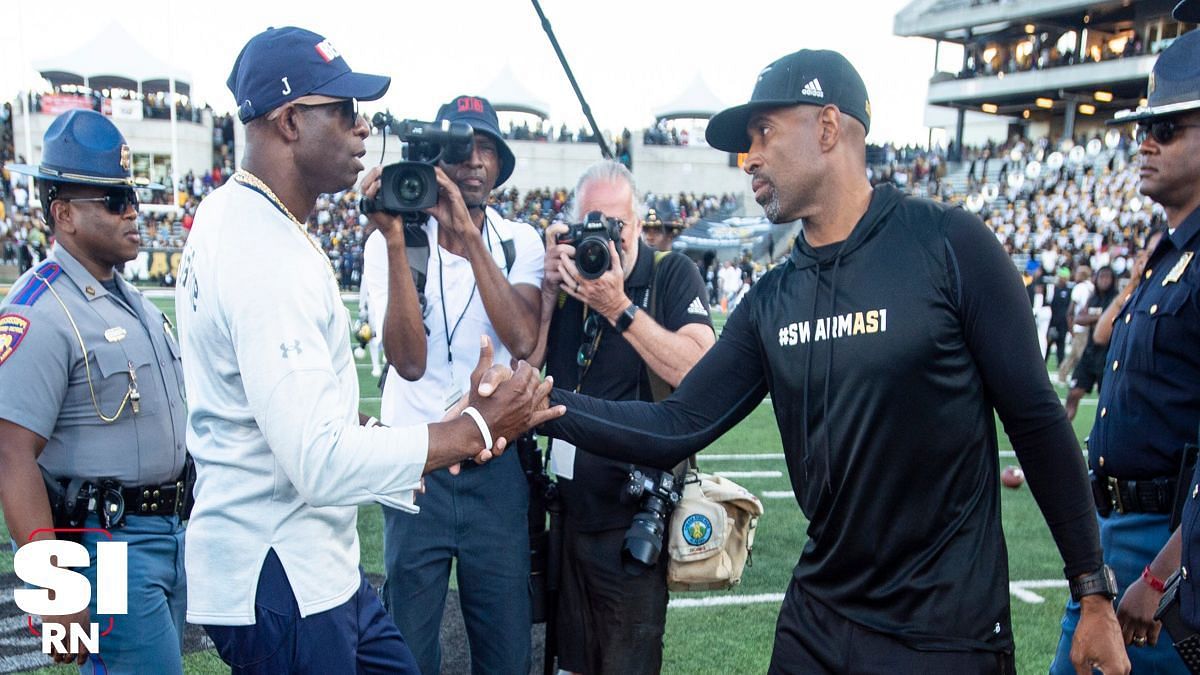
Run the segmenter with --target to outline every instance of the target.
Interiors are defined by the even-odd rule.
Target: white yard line
[[[670,601],[668,607],[672,609],[698,608],[781,603],[784,598],[783,593],[765,593],[748,595],[723,595],[698,598],[675,598]],[[1030,589],[1053,589],[1066,588],[1068,584],[1065,579],[1047,579],[1045,580],[1010,581],[1010,593],[1017,599],[1030,604],[1040,604],[1045,602],[1045,598]]]
[[[775,460],[782,461],[786,456],[782,453],[742,454],[708,454],[702,453],[697,456],[698,461],[719,461],[760,460]]]
[[[762,498],[769,499],[794,499],[795,496],[793,491],[765,491],[759,494]]]
[[[728,478],[782,478],[782,471],[717,471],[716,475]]]

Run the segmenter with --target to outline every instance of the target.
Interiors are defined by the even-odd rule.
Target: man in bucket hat
[[[496,114],[487,98],[463,95],[440,107],[435,121],[468,124],[474,129],[472,154],[462,162],[435,167],[440,192],[425,224],[414,226],[426,245],[408,250],[408,263],[389,257],[389,244],[382,233],[373,233],[365,245],[363,278],[371,307],[388,308],[378,324],[390,366],[382,395],[381,420],[388,426],[440,420],[446,409],[468,386],[469,365],[482,332],[493,342],[498,363],[527,358],[537,342],[543,249],[537,233],[528,224],[507,220],[487,204],[489,194],[513,174],[515,157],[500,134]],[[452,562],[456,562],[459,599],[470,644],[474,672],[526,673],[531,663],[530,564],[527,513],[529,491],[519,458],[514,451],[485,465],[465,464],[462,472],[437,471],[426,477],[426,491],[416,497],[417,514],[385,506],[384,556],[388,575],[384,595],[389,611],[411,647],[422,672],[435,674],[441,669],[440,628]],[[418,276],[425,303],[424,316],[411,296],[406,304],[389,295],[389,274],[410,277],[409,264],[426,271]],[[420,325],[423,319],[427,332],[403,330],[408,321]]]
[[[872,188],[866,178],[865,141],[872,116],[865,86],[852,65],[837,52],[801,50],[775,61],[761,71],[750,101],[712,117],[705,136],[713,148],[747,154],[744,164],[757,199],[772,222],[804,221],[790,258],[756,281],[727,322],[720,339],[662,404],[602,401],[555,389],[551,401],[567,404],[568,414],[543,426],[547,435],[589,445],[603,456],[665,469],[713,441],[771,395],[796,499],[808,519],[807,537],[778,617],[769,673],[1014,673],[1007,560],[1001,524],[995,417],[998,413],[1063,557],[1068,584],[1084,606],[1073,653],[1076,672],[1128,673],[1111,600],[1116,589],[1102,559],[1081,453],[1041,359],[1028,300],[1016,271],[991,232],[973,214],[906,195],[887,184]]]
[[[100,615],[94,595],[88,607],[70,616],[42,616],[47,623],[111,626],[99,639],[98,654],[54,652],[55,661],[78,661],[84,673],[182,673],[181,650],[185,600],[183,525],[190,491],[184,442],[184,395],[178,348],[165,315],[117,273],[122,265],[138,255],[140,239],[129,145],[109,119],[91,110],[71,110],[52,121],[46,133],[40,166],[12,165],[10,171],[36,176],[46,220],[57,241],[47,260],[23,275],[0,305],[0,497],[11,538],[18,544],[57,537],[49,528],[89,528],[76,536],[95,562],[99,540],[127,543],[128,614]],[[98,568],[94,563],[82,571],[95,588]]]
[[[1157,58],[1148,83],[1147,105],[1115,118],[1114,123],[1135,122],[1140,162],[1140,191],[1163,207],[1169,228],[1147,259],[1142,279],[1114,322],[1107,355],[1105,381],[1099,398],[1095,425],[1089,437],[1089,465],[1100,483],[1121,499],[1098,504],[1106,558],[1111,561],[1124,592],[1118,614],[1135,672],[1189,672],[1169,643],[1186,637],[1173,634],[1166,640],[1153,616],[1163,595],[1164,583],[1182,562],[1185,571],[1196,568],[1200,545],[1195,538],[1197,479],[1189,474],[1187,444],[1195,444],[1200,421],[1200,308],[1200,264],[1193,260],[1200,251],[1200,34],[1193,30],[1180,36]],[[1192,629],[1200,627],[1200,603],[1196,602],[1195,582],[1185,572],[1181,592],[1183,616]],[[1171,536],[1178,508],[1182,508],[1182,526]],[[1071,618],[1069,605],[1063,632]]]
[[[353,72],[330,42],[311,31],[290,27],[268,30],[252,38],[239,55],[228,82],[247,132],[243,167],[201,203],[183,257],[176,299],[189,397],[188,432],[197,466],[196,506],[188,535],[189,621],[202,624],[233,673],[418,673],[410,651],[359,567],[357,506],[374,502],[413,511],[412,495],[424,473],[474,458],[483,462],[541,417],[532,412],[539,393],[536,374],[524,364],[486,400],[474,388],[491,362],[489,344],[483,340],[468,403],[450,410],[444,422],[388,429],[358,413],[359,383],[348,340],[349,320],[328,258],[303,227],[319,195],[350,189],[361,170],[368,125],[356,110],[356,100],[377,100],[387,89],[390,78]],[[374,213],[374,224],[403,250],[402,220]],[[378,173],[368,176],[365,193],[372,197],[379,189]],[[411,288],[399,301],[417,302]]]

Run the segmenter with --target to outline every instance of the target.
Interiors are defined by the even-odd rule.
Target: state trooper
[[[14,545],[56,536],[46,528],[97,528],[78,535],[94,561],[99,539],[128,542],[128,613],[115,617],[110,634],[102,635],[100,654],[53,652],[55,662],[77,662],[84,673],[182,673],[181,648],[185,609],[184,528],[190,485],[184,433],[185,401],[179,349],[166,316],[116,272],[138,254],[140,240],[130,150],[118,129],[104,116],[91,110],[71,110],[54,120],[46,131],[41,165],[9,165],[10,170],[38,178],[43,211],[57,241],[47,259],[20,277],[0,306],[0,500]],[[74,615],[41,617],[45,622],[109,625],[106,616],[97,616],[94,595],[89,608]],[[81,571],[95,588],[96,564]]]

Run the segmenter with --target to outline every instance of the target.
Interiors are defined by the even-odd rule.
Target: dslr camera
[[[619,497],[624,504],[640,501],[640,511],[635,515],[623,541],[621,554],[623,568],[629,575],[637,575],[654,566],[660,556],[670,514],[681,499],[681,492],[676,486],[676,479],[671,472],[653,471],[646,473],[634,468]]]
[[[452,165],[468,160],[473,150],[474,129],[467,123],[444,121],[440,123],[406,120],[396,123],[389,113],[377,113],[372,120],[372,125],[382,130],[385,138],[392,129],[406,145],[403,153],[404,161],[385,166],[382,172],[380,190],[373,199],[362,198],[361,204],[362,213],[382,212],[402,216],[408,221],[422,222],[425,218],[424,210],[435,205],[438,200],[438,187],[433,167],[441,160]]]
[[[569,230],[557,237],[557,242],[573,245],[576,249],[575,262],[581,277],[590,280],[597,279],[610,269],[612,261],[607,242],[612,241],[620,247],[620,233],[624,224],[620,219],[606,218],[600,211],[592,211],[586,215],[583,223],[569,225]]]

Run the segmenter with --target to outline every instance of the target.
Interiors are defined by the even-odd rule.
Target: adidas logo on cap
[[[807,83],[803,88],[801,92],[804,95],[819,98],[824,98],[824,93],[818,79],[814,78]]]

